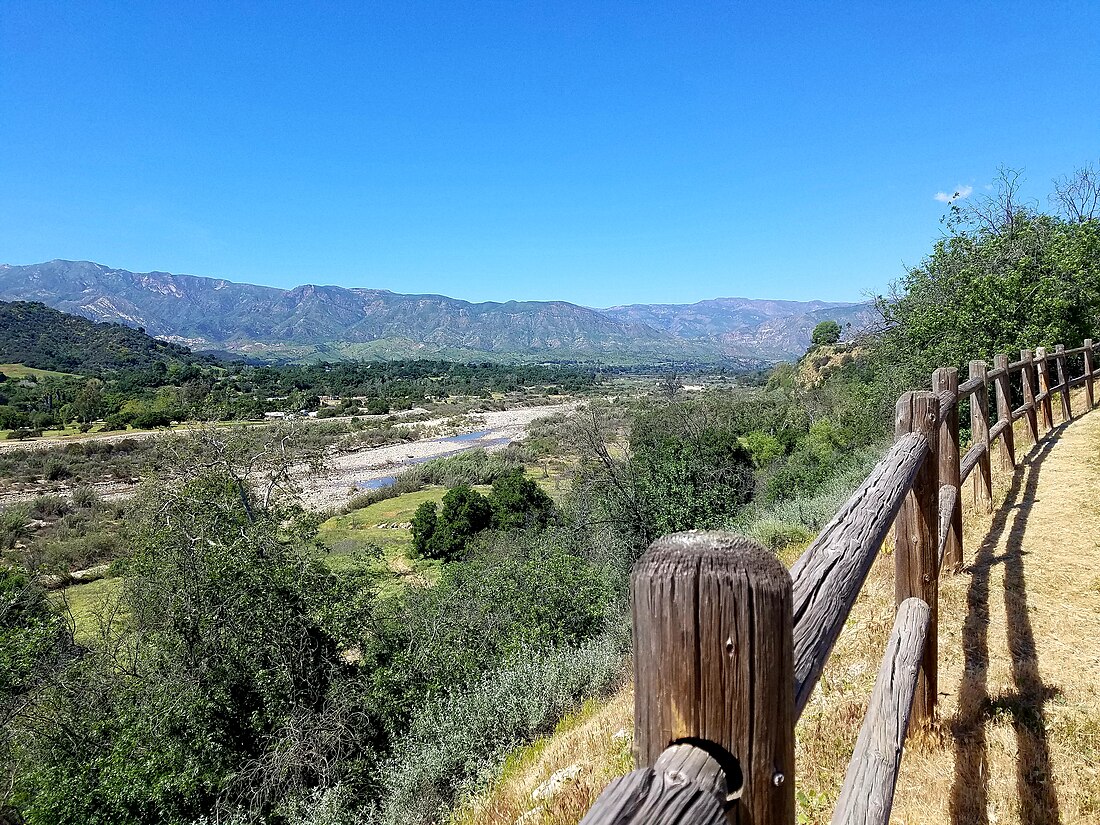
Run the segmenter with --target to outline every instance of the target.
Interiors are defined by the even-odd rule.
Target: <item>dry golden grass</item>
[[[1100,823],[1100,498],[1100,413],[1078,419],[1023,457],[1014,475],[998,472],[994,450],[995,509],[991,516],[973,505],[968,484],[964,494],[964,571],[941,580],[939,641],[941,706],[939,724],[908,740],[891,822],[996,825],[1003,823]],[[894,615],[892,545],[886,542],[797,729],[797,794],[799,823],[829,822],[863,717]],[[526,814],[521,825],[575,825],[610,778],[629,769],[629,742],[611,734],[632,727],[631,695],[625,691],[563,732],[522,753],[494,788],[454,820],[462,824],[511,825]],[[584,772],[540,810],[530,793],[556,771],[579,764]],[[1027,444],[1022,428],[1017,428],[1017,442]]]
[[[630,750],[633,719],[633,691],[627,687],[607,702],[590,702],[577,714],[563,721],[552,736],[542,738],[513,755],[505,766],[500,779],[489,792],[461,807],[452,820],[453,825],[511,825],[524,816],[523,825],[561,825],[578,822],[607,783],[634,768]],[[557,771],[571,767],[580,766],[577,776],[562,783],[561,791],[548,800],[533,799],[534,792]]]

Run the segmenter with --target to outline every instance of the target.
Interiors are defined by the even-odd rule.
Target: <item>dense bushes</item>
[[[493,528],[504,530],[546,525],[554,512],[553,502],[537,483],[518,470],[496,478],[487,498],[466,484],[456,485],[443,496],[441,512],[434,501],[426,501],[417,508],[411,523],[414,550],[419,556],[450,561],[462,557],[469,539],[481,532]]]
[[[191,823],[205,817],[234,822],[287,821],[329,805],[335,818],[343,805],[399,811],[404,786],[379,783],[380,766],[401,761],[397,748],[417,748],[428,723],[448,709],[452,720],[434,768],[439,771],[431,798],[444,805],[461,783],[483,776],[506,743],[545,729],[574,701],[611,684],[620,672],[619,642],[611,640],[622,587],[572,530],[540,526],[547,501],[513,474],[496,478],[496,509],[507,531],[483,531],[467,539],[463,560],[444,564],[438,583],[382,594],[357,576],[338,577],[313,562],[309,544],[316,525],[279,493],[267,504],[249,488],[269,471],[257,456],[271,456],[250,432],[236,446],[175,439],[158,453],[166,471],[132,508],[123,536],[132,553],[115,567],[125,576],[120,604],[77,659],[53,662],[55,678],[21,688],[20,712],[10,720],[5,766],[15,779],[10,798],[31,823]],[[58,520],[92,518],[100,506],[81,493],[76,510]],[[27,667],[42,673],[46,653],[31,648]],[[509,706],[491,709],[501,690],[516,690]],[[12,660],[11,639],[0,637],[0,663]],[[477,510],[492,524],[492,492]],[[522,681],[540,674],[556,682],[536,685]]]

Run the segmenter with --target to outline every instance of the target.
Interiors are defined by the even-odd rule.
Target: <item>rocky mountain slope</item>
[[[416,356],[517,358],[548,360],[599,360],[622,363],[661,360],[777,360],[802,354],[815,324],[826,317],[845,323],[867,311],[864,305],[721,299],[690,305],[638,305],[596,310],[561,301],[521,301],[472,303],[439,295],[404,295],[383,290],[307,285],[288,290],[164,272],[135,273],[94,263],[57,260],[29,266],[0,265],[0,299],[33,301],[99,321],[119,322],[145,329],[149,334],[197,349],[214,349],[278,358],[344,358]]]
[[[642,323],[688,341],[706,341],[717,345],[724,353],[753,356],[767,360],[785,360],[802,355],[808,346],[813,328],[823,320],[836,320],[849,338],[874,320],[874,310],[868,303],[842,303],[819,301],[754,300],[739,298],[719,298],[686,305],[662,304],[641,304],[613,307],[600,311],[608,317],[627,322]]]

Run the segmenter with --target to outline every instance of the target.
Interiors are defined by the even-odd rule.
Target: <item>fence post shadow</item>
[[[1010,716],[1017,741],[1017,787],[1021,808],[1021,823],[1032,825],[1061,822],[1059,804],[1052,781],[1044,705],[1059,692],[1044,683],[1037,666],[1034,633],[1031,624],[1025,587],[1023,538],[1034,501],[1042,466],[1065,427],[1065,422],[1046,435],[1046,439],[1016,468],[1010,489],[968,571],[972,578],[967,593],[967,614],[963,628],[964,670],[959,688],[958,707],[952,726],[956,749],[955,776],[950,803],[951,820],[954,825],[989,825],[988,798],[988,747],[985,722],[1001,713]],[[1004,565],[1004,596],[1007,647],[1011,657],[1012,692],[991,698],[988,685],[990,576],[994,565]],[[1004,553],[996,555],[1003,538]]]

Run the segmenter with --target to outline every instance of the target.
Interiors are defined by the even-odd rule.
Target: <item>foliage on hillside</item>
[[[20,363],[34,368],[91,375],[123,369],[148,368],[154,363],[189,362],[193,360],[189,348],[150,337],[139,330],[115,323],[97,323],[78,316],[64,313],[35,302],[0,302],[0,362]]]
[[[1047,214],[1019,198],[1019,173],[1005,169],[992,193],[954,204],[946,220],[948,233],[936,243],[930,256],[900,279],[889,294],[876,300],[882,319],[882,332],[872,340],[873,356],[863,361],[861,380],[879,391],[870,395],[871,402],[886,406],[905,388],[928,386],[930,371],[939,366],[956,366],[965,377],[967,361],[1006,352],[1013,361],[1022,350],[1062,343],[1070,348],[1097,334],[1097,320],[1100,316],[1100,216],[1095,175],[1087,168],[1056,183],[1052,201],[1059,210]],[[1066,187],[1075,181],[1085,188]]]
[[[27,376],[18,380],[0,378],[0,429],[42,431],[75,424],[87,428],[102,419],[106,429],[119,430],[130,426],[146,429],[193,420],[259,420],[271,412],[295,415],[313,412],[319,417],[383,415],[393,410],[406,410],[430,400],[441,402],[455,396],[489,399],[496,393],[537,391],[548,396],[588,392],[599,385],[600,374],[588,369],[559,366],[509,366],[486,363],[464,364],[421,360],[403,362],[273,367],[234,363],[223,367],[191,363],[154,361],[141,368],[126,368],[97,379],[70,375]],[[322,396],[342,400],[322,404]]]

